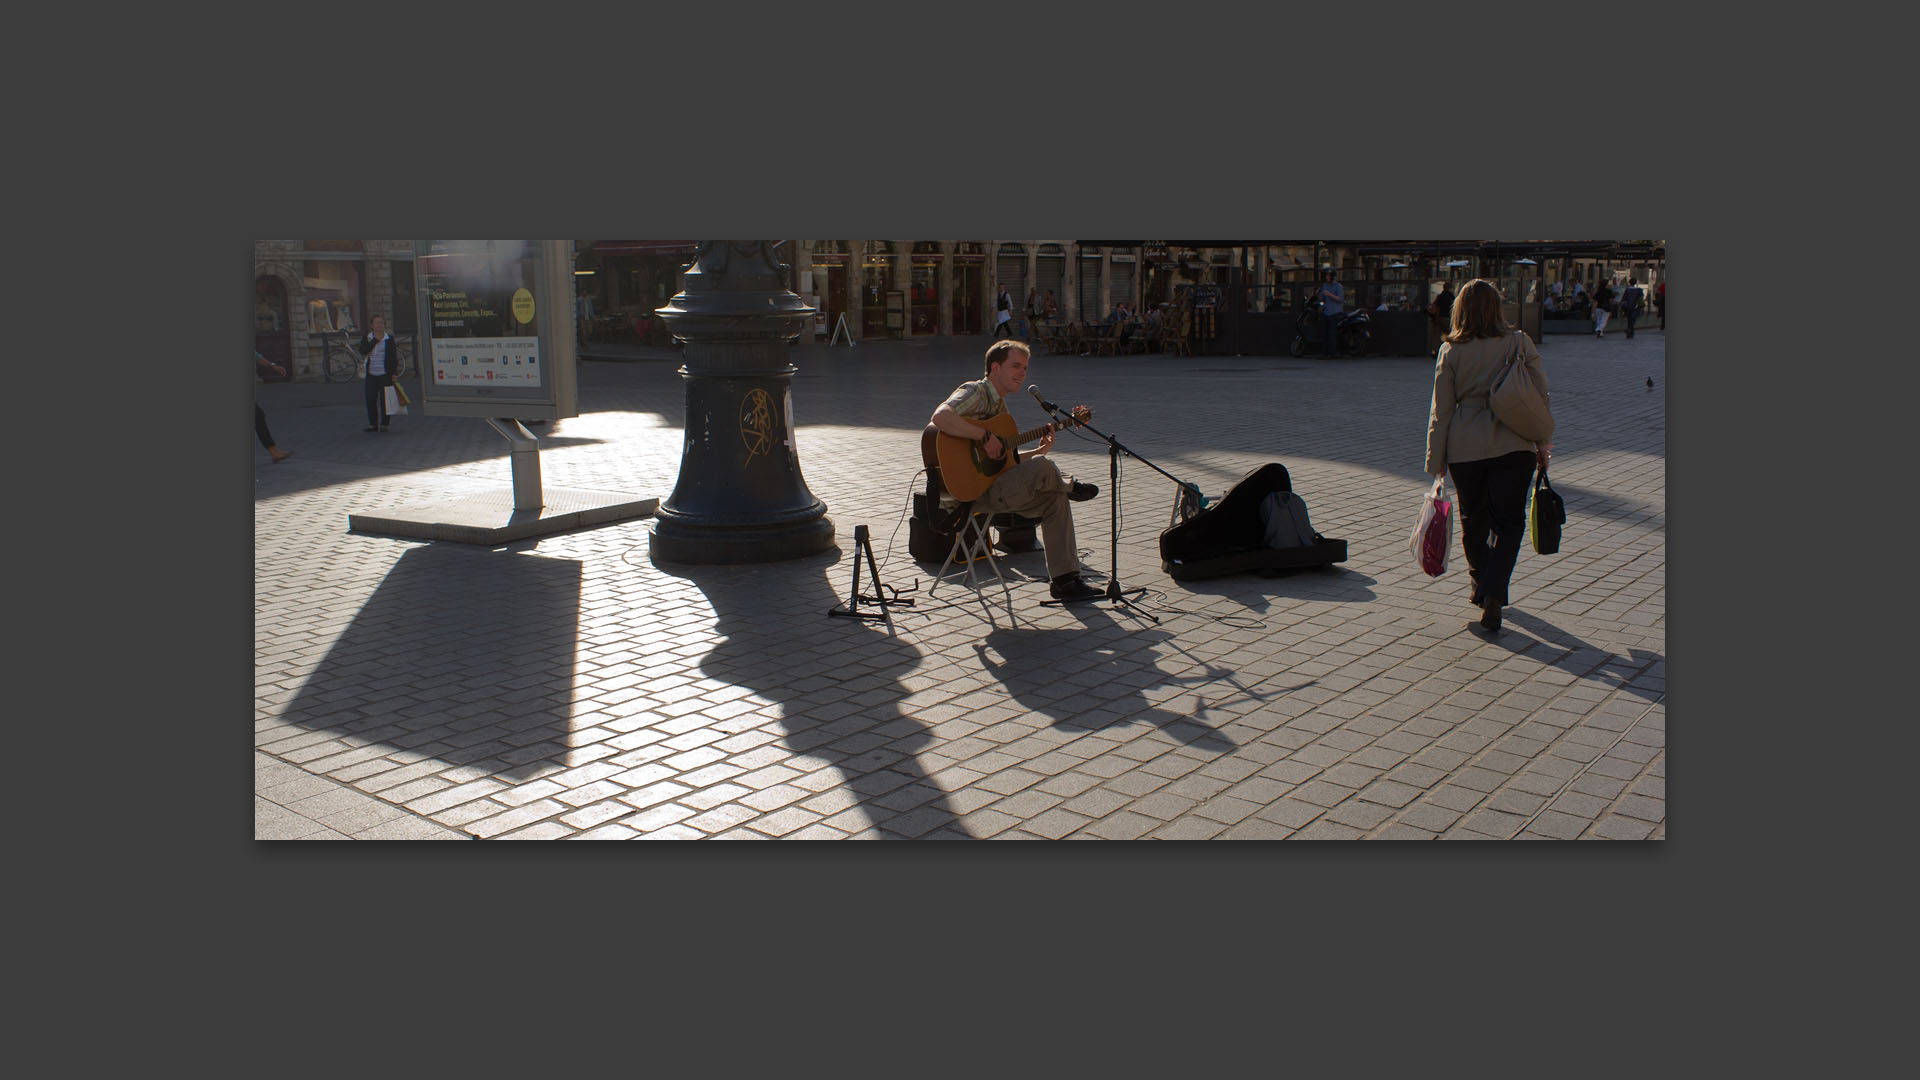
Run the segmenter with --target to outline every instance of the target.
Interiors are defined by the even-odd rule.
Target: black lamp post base
[[[799,522],[737,526],[696,525],[666,517],[657,517],[649,537],[649,556],[655,562],[707,565],[751,564],[796,559],[835,549],[833,522],[823,515]]]

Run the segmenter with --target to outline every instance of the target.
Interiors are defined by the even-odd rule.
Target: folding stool
[[[969,503],[961,507],[961,523],[955,532],[955,539],[939,574],[928,591],[929,599],[950,573],[957,575],[956,563],[964,567],[968,584],[977,591],[984,580],[976,581],[974,563],[981,558],[985,559],[992,571],[992,575],[1002,586],[1011,613],[1012,607],[1010,587],[1002,574],[992,550],[989,531],[991,515],[983,511],[974,511]]]

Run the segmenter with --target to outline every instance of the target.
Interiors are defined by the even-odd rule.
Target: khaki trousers
[[[1077,554],[1077,541],[1068,496],[1072,483],[1049,458],[1043,456],[1026,460],[1003,472],[973,504],[973,510],[988,513],[1008,512],[1039,519],[1049,578],[1080,572],[1082,567]]]

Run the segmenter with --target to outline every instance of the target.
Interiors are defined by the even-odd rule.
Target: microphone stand
[[[1185,484],[1120,444],[1116,439],[1085,422],[1077,424],[1104,440],[1109,445],[1111,514],[1110,572],[1104,595],[1091,602],[1112,601],[1157,624],[1160,619],[1125,598],[1145,593],[1147,588],[1122,589],[1118,570],[1118,543],[1120,484],[1119,458],[1122,453],[1141,461],[1184,488],[1190,486]],[[1071,418],[1062,416],[1057,406],[1042,400],[1042,405],[1056,421],[1065,421]],[[1043,606],[1064,606],[1068,601],[1048,600],[1041,602]]]

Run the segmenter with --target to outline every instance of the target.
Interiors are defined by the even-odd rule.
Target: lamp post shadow
[[[854,837],[895,839],[970,838],[955,814],[947,792],[931,779],[918,755],[933,742],[928,727],[900,705],[910,692],[903,680],[920,664],[921,652],[886,624],[825,616],[839,600],[828,581],[839,558],[837,551],[830,557],[762,567],[659,565],[660,571],[690,582],[704,594],[713,610],[717,642],[699,661],[699,671],[708,679],[750,689],[756,698],[777,708],[780,745],[789,752],[824,761],[839,774],[838,782],[815,796],[794,801]]]

